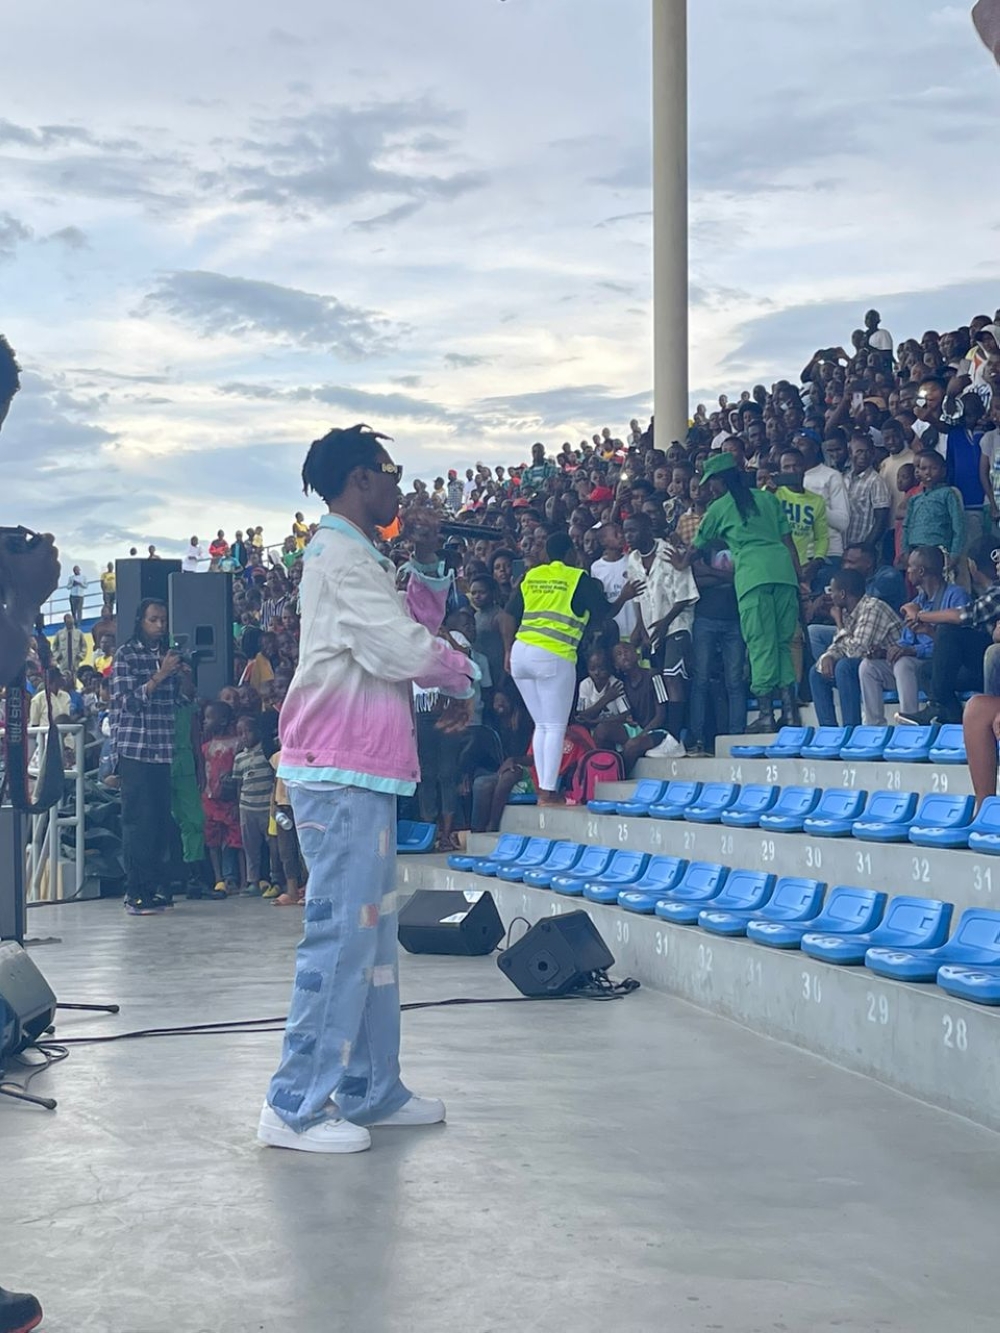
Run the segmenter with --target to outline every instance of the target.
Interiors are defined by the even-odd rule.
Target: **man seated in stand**
[[[858,570],[865,580],[865,595],[881,599],[895,612],[900,612],[905,596],[905,585],[901,572],[889,566],[879,564],[875,547],[864,543],[849,545],[843,552],[842,568]],[[839,628],[829,593],[825,592],[806,605],[806,617],[810,647],[814,662],[818,660],[831,644]],[[826,615],[833,616],[834,624],[823,623],[821,618]]]
[[[594,729],[594,741],[599,748],[621,750],[627,776],[640,757],[664,757],[657,752],[669,736],[665,729],[667,712],[666,697],[661,680],[651,671],[640,666],[635,647],[629,641],[621,641],[614,647],[612,656],[615,672],[621,683],[627,710],[620,718],[601,721]]]
[[[830,645],[810,671],[810,681],[817,718],[821,726],[838,726],[833,690],[840,695],[841,725],[860,725],[862,721],[861,694],[859,671],[862,659],[885,656],[891,646],[898,643],[902,623],[894,611],[882,599],[866,594],[866,580],[858,570],[844,568],[833,575],[831,582],[831,600],[841,626]]]
[[[896,689],[899,699],[899,712],[905,716],[916,713],[919,706],[919,691],[930,691],[935,634],[934,626],[924,625],[919,631],[907,625],[902,630],[897,643],[889,647],[885,658],[866,658],[860,663],[859,673],[865,721],[876,725],[885,723],[884,691]],[[920,610],[930,611],[965,607],[969,595],[960,585],[946,583],[944,575],[944,557],[939,547],[922,545],[910,552],[907,567],[908,581],[919,590],[912,604]]]

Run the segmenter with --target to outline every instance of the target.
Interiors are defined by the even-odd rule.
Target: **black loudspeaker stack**
[[[204,699],[215,699],[223,687],[233,684],[234,660],[232,575],[214,572],[196,573],[176,572],[170,576],[168,606],[170,635],[182,652],[192,659],[197,694]]]
[[[399,912],[398,927],[399,942],[407,952],[414,954],[439,954],[469,956],[480,956],[490,954],[504,937],[504,927],[490,892],[417,890]]]
[[[502,953],[498,959],[498,966],[523,995],[531,997],[551,997],[563,995],[580,988],[590,980],[590,973],[611,968],[615,960],[588,914],[583,910],[540,920],[516,943]]]
[[[23,948],[13,941],[0,944],[0,1071],[4,1067],[7,1060],[38,1039],[53,1021],[56,1007],[56,997],[40,972]]]
[[[142,601],[148,598],[156,598],[168,606],[169,596],[169,579],[172,574],[180,574],[181,562],[175,559],[125,559],[116,561],[116,594],[117,642],[120,646],[132,636],[137,609]]]

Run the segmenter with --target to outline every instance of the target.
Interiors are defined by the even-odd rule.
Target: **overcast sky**
[[[649,0],[381,0],[366,6],[315,0],[179,0],[99,6],[88,0],[47,0],[44,5],[5,5],[0,168],[0,323],[24,365],[23,386],[1,438],[0,519],[53,529],[69,559],[120,556],[134,540],[169,545],[258,522],[277,540],[303,501],[296,480],[307,443],[330,426],[364,420],[396,436],[395,456],[424,478],[473,461],[520,462],[536,437],[553,447],[651,411]],[[1000,76],[972,31],[968,7],[921,0],[845,0],[827,8],[792,0],[699,0],[691,5],[692,403],[797,372],[816,346],[845,341],[873,300],[896,338],[956,325],[1000,305],[1000,185],[995,168]]]

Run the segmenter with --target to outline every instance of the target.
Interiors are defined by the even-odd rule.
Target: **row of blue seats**
[[[909,982],[935,981],[950,993],[979,1003],[1000,1004],[1000,911],[966,909],[950,939],[953,903],[901,894],[889,901],[885,892],[849,886],[835,886],[827,896],[824,882],[808,878],[788,877],[665,856],[503,834],[490,858],[448,857],[453,867],[553,891],[684,925],[695,925],[724,937],[744,936],[767,947],[802,950],[811,956],[838,965],[864,965],[881,976]]]
[[[797,759],[895,762],[899,763],[928,762],[945,765],[966,764],[966,756],[962,726],[958,724],[920,726],[822,726],[814,729],[808,726],[782,726],[773,742],[767,745],[739,744],[730,746],[730,755],[739,758]]]
[[[919,846],[971,849],[1000,856],[1000,797],[987,798],[973,820],[974,798],[970,795],[926,794],[922,800],[913,792],[877,791],[870,795],[864,790],[794,786],[783,788],[768,784],[702,783],[692,781],[643,779],[638,782],[631,798],[624,801],[591,800],[587,807],[591,813],[751,828],[776,832],[802,832],[815,837],[852,837],[876,843],[911,842]]]

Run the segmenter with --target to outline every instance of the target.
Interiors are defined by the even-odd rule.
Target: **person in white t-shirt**
[[[588,726],[592,726],[601,721],[628,712],[628,705],[624,697],[624,687],[621,681],[611,674],[607,656],[602,649],[597,649],[588,656],[588,676],[579,684],[576,720]]]
[[[597,534],[602,546],[603,556],[594,562],[590,570],[592,576],[600,581],[610,602],[617,602],[628,580],[628,559],[624,552],[624,539],[622,530],[617,524],[605,523],[599,527]],[[628,601],[614,617],[621,638],[630,638],[636,627],[636,610],[632,601]]]
[[[839,565],[844,551],[844,536],[850,523],[850,511],[846,483],[843,475],[823,462],[820,445],[811,432],[795,434],[794,444],[802,453],[806,468],[803,480],[806,489],[820,495],[825,502],[827,515],[829,544],[828,553],[829,559]]]
[[[197,536],[192,536],[189,546],[186,551],[183,559],[182,566],[184,572],[202,572],[207,570],[209,562]]]

